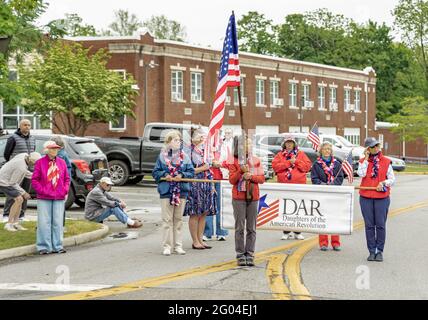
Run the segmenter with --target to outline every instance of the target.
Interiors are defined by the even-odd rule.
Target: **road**
[[[184,247],[187,252],[185,256],[174,255],[167,257],[161,255],[160,209],[155,188],[144,186],[114,188],[114,192],[128,203],[131,215],[141,218],[144,223],[142,230],[129,232],[127,238],[111,237],[92,243],[72,248],[65,255],[31,256],[0,262],[0,299],[175,299],[179,300],[202,299],[248,300],[255,299],[428,299],[428,275],[425,271],[428,260],[424,244],[428,242],[428,235],[425,231],[428,224],[428,198],[423,191],[428,182],[428,177],[399,175],[393,190],[386,245],[383,263],[367,263],[364,230],[358,227],[352,235],[342,237],[343,252],[320,252],[310,234],[305,234],[307,241],[280,241],[281,232],[258,231],[256,267],[237,267],[234,258],[233,231],[225,242],[212,241],[213,250],[191,250],[191,239],[186,227],[184,234]],[[113,233],[129,231],[116,221],[107,221]],[[68,217],[82,218],[83,212],[77,207],[68,211]],[[354,216],[356,227],[361,221],[361,213],[357,205]],[[29,215],[34,214],[30,207]]]

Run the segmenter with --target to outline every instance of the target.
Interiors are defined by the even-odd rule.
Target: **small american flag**
[[[228,87],[235,87],[240,86],[240,72],[238,52],[238,46],[236,26],[234,12],[230,17],[224,42],[217,85],[215,97],[209,128],[204,156],[206,162],[210,162],[208,160],[213,152],[218,148],[219,140],[219,131],[223,124],[225,107],[225,103]]]
[[[351,150],[344,160],[342,164],[343,171],[346,173],[349,184],[353,182],[353,165],[352,150]]]
[[[317,152],[320,145],[320,140],[318,126],[315,124],[308,135],[308,140],[311,141],[312,145],[312,148]]]
[[[259,227],[273,220],[279,216],[279,200],[276,200],[271,203],[266,205],[265,207],[260,210],[259,211],[256,222],[256,227]]]

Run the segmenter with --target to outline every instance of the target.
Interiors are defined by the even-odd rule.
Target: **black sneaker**
[[[238,267],[239,266],[247,266],[247,261],[245,256],[241,257],[240,256],[237,260]]]
[[[382,252],[380,252],[376,254],[375,259],[376,262],[383,262],[383,257]]]
[[[52,253],[61,254],[67,253],[66,252],[66,250],[64,249],[60,249],[59,251],[55,251]]]
[[[375,259],[376,255],[374,253],[370,253],[369,258],[368,256],[367,261],[375,261]]]
[[[39,255],[45,255],[49,254],[49,251],[45,250],[41,250],[40,252],[39,250]]]
[[[249,266],[253,266],[255,265],[254,260],[255,259],[251,256],[247,256],[246,259],[246,265]]]

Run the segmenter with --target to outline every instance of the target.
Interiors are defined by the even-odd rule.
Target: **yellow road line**
[[[225,271],[235,268],[237,265],[236,260],[229,261],[217,264],[198,267],[157,277],[149,278],[134,282],[129,283],[106,289],[97,290],[89,292],[82,292],[60,296],[49,297],[48,300],[77,300],[94,299],[141,290],[145,288],[156,287],[167,283],[204,275],[211,273]],[[288,250],[298,245],[300,243],[292,243],[280,246],[257,253],[255,259],[255,263],[260,263],[268,259],[268,256],[273,253]]]
[[[283,277],[284,275],[283,269],[284,267],[284,263],[288,255],[282,254],[277,254],[269,257],[268,262],[266,269],[266,273],[273,296],[275,300],[290,300],[290,291],[285,282]]]
[[[301,274],[301,270],[300,265],[302,260],[307,253],[311,250],[318,244],[317,237],[313,238],[309,238],[307,242],[303,243],[290,255],[286,261],[284,271],[288,278],[290,283],[290,288],[291,294],[301,300],[309,300],[311,299],[309,290],[305,286],[302,279]],[[406,207],[393,210],[388,214],[388,219],[404,213],[428,206],[428,201],[425,201]],[[364,228],[364,221],[361,221],[354,224],[354,231]]]

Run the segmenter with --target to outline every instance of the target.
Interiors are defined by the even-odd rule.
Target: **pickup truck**
[[[200,127],[199,125],[191,124],[163,123],[148,123],[145,127],[143,137],[132,137],[110,138],[91,137],[108,159],[110,177],[115,185],[136,184],[142,180],[145,175],[151,175],[153,169],[160,152],[164,145],[164,138],[167,132],[173,129],[180,131],[186,144],[190,144],[192,131]],[[269,169],[269,160],[272,161],[272,156],[268,158],[263,153],[262,162],[268,178],[272,177],[273,173]],[[207,130],[207,127],[201,127]]]

